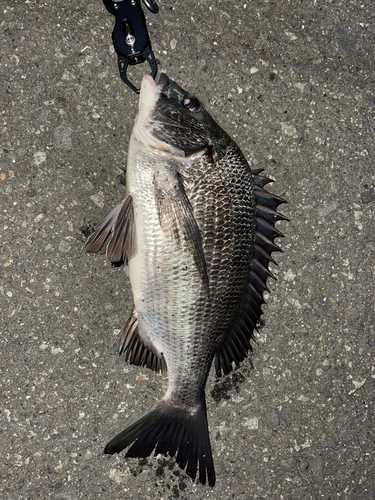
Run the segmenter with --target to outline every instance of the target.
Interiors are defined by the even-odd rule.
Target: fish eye
[[[188,109],[192,112],[199,112],[201,108],[201,107],[200,103],[198,99],[192,96],[187,96],[183,101],[183,103],[184,107]]]

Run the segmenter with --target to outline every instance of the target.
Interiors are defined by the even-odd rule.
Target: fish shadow
[[[240,385],[246,380],[246,376],[250,375],[250,371],[254,368],[250,357],[249,359],[250,367],[242,370],[243,371],[236,370],[229,375],[228,375],[223,379],[216,379],[214,388],[210,392],[211,396],[217,404],[223,400],[229,400],[231,397],[231,392],[235,391],[236,393],[240,393],[241,390]],[[245,375],[242,373],[244,371]]]

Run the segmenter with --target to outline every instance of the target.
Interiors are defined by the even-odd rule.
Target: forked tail
[[[199,481],[205,485],[207,477],[209,486],[215,486],[215,474],[209,436],[205,400],[200,405],[192,410],[175,406],[169,400],[162,400],[153,408],[147,412],[108,443],[104,451],[108,454],[119,453],[129,445],[133,444],[126,454],[127,457],[148,457],[155,448],[155,455],[169,453],[172,458],[177,453],[176,460],[179,465],[194,480],[199,469]]]

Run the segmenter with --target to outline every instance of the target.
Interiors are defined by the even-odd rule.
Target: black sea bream
[[[88,252],[105,252],[112,262],[127,261],[135,307],[124,329],[120,351],[130,363],[168,373],[168,388],[161,401],[108,443],[104,453],[118,453],[132,444],[127,453],[128,457],[145,457],[154,452],[175,456],[178,464],[194,479],[198,473],[200,483],[215,484],[215,475],[206,414],[205,385],[213,359],[217,376],[228,373],[246,357],[256,324],[262,313],[261,308],[272,252],[278,250],[273,240],[282,234],[274,227],[276,221],[285,218],[275,211],[283,200],[265,191],[263,187],[269,180],[259,175],[260,171],[252,172],[240,149],[210,116],[199,101],[162,74],[158,84],[148,74],[142,79],[139,109],[130,140],[126,176],[126,197],[95,229],[87,244]]]

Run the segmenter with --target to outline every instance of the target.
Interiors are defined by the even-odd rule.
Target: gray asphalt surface
[[[85,254],[85,234],[124,196],[123,171],[129,138],[139,99],[120,80],[110,40],[114,19],[97,0],[1,0],[0,29],[1,64],[0,187],[0,338],[1,342],[0,497],[7,500],[49,498],[60,500],[97,499],[355,499],[375,499],[374,432],[375,371],[374,350],[374,217],[375,213],[374,126],[375,99],[374,0],[316,1],[161,1],[159,15],[147,14],[153,47],[162,71],[198,96],[240,146],[253,168],[261,168],[276,181],[270,189],[290,202],[282,210],[292,221],[278,225],[285,235],[273,270],[279,281],[270,283],[271,292],[254,354],[231,375],[217,382],[212,375],[207,384],[208,416],[217,477],[215,489],[194,484],[169,458],[130,459],[102,454],[106,442],[155,402],[163,394],[167,379],[144,369],[127,366],[117,355],[118,338],[133,305],[125,268],[112,268],[104,256]],[[147,68],[143,64],[132,73],[138,81]]]

